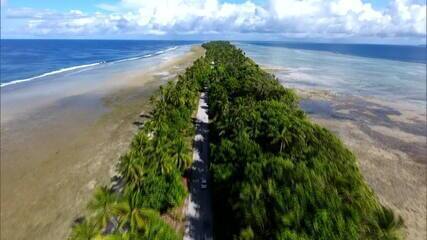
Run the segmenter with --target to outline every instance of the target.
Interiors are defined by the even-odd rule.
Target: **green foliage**
[[[210,71],[210,67],[205,58],[201,57],[183,74],[179,76],[177,81],[171,81],[164,85],[159,90],[151,99],[154,108],[151,119],[145,122],[143,127],[135,136],[127,153],[120,158],[117,169],[122,178],[124,188],[119,192],[115,192],[105,187],[98,188],[88,206],[89,213],[85,221],[74,226],[69,239],[124,239],[128,240],[139,239],[149,239],[174,240],[179,238],[173,229],[162,220],[160,214],[183,203],[183,201],[187,194],[182,177],[191,164],[191,146],[194,129],[192,121],[192,115],[197,106],[200,90]]]
[[[216,239],[323,239],[327,240],[340,239],[398,239],[402,221],[389,210],[382,207],[373,193],[363,180],[352,153],[344,147],[340,140],[327,130],[310,122],[298,106],[298,99],[292,90],[283,88],[274,76],[263,71],[239,49],[226,42],[212,42],[202,45],[207,50],[206,58],[212,65],[209,81],[205,83],[209,88],[209,115],[212,122],[210,128],[211,152],[211,168],[213,179],[213,187]]]
[[[114,215],[114,206],[117,201],[117,196],[110,190],[105,187],[100,187],[96,189],[93,199],[88,203],[88,208],[91,212],[93,221],[99,226],[103,229],[106,228],[110,220]]]
[[[159,175],[151,173],[145,176],[144,180],[141,185],[139,189],[131,188],[126,188],[125,193],[127,197],[132,198],[136,205],[141,208],[151,208],[163,212],[172,207],[179,205],[183,201],[186,194],[185,189],[182,182],[181,176],[179,172],[175,170],[175,171],[166,175]]]
[[[181,177],[191,163],[191,140],[194,133],[191,117],[197,105],[198,96],[202,87],[208,87],[211,149],[210,155],[215,217],[215,235],[217,239],[261,239],[306,240],[363,239],[378,240],[399,239],[403,221],[390,210],[383,207],[364,181],[357,166],[354,155],[329,131],[310,122],[298,106],[298,99],[294,92],[281,86],[274,76],[262,70],[239,49],[226,42],[212,42],[202,45],[206,50],[206,56],[199,59],[175,81],[162,86],[156,95],[152,97],[153,110],[152,117],[136,135],[127,154],[120,159],[117,169],[124,181],[123,192],[116,193],[104,187],[98,188],[88,206],[89,214],[85,220],[73,227],[70,239],[128,240],[139,239],[159,239],[172,240],[180,238],[162,219],[159,214],[181,204],[186,195]]]
[[[69,238],[71,240],[89,240],[93,239],[98,235],[99,231],[99,230],[96,225],[96,224],[85,219],[80,223],[76,224],[72,227],[72,232]]]

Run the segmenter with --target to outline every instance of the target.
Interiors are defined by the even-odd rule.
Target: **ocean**
[[[1,39],[0,78],[0,86],[3,87],[25,82],[36,80],[42,80],[43,78],[57,76],[99,66],[105,64],[116,63],[154,57],[176,49],[181,46],[193,44],[197,42],[183,41],[143,41],[121,40],[7,40]]]
[[[383,59],[419,63],[427,64],[427,55],[426,46],[391,45],[369,44],[344,44],[322,43],[307,43],[285,42],[246,42],[254,45],[274,47],[282,47],[290,49],[310,50],[328,52],[362,57]]]
[[[258,63],[273,70],[276,76],[288,87],[323,89],[334,92],[354,95],[369,96],[414,103],[425,106],[426,100],[426,80],[427,52],[425,46],[372,45],[362,44],[289,43],[282,42],[233,42]],[[89,79],[95,73],[108,75],[113,71],[117,73],[124,69],[139,68],[148,64],[154,65],[160,62],[162,56],[175,55],[189,50],[190,45],[202,42],[180,41],[144,41],[122,40],[1,40],[0,85],[2,89],[14,86],[21,87],[26,83],[43,82],[50,84],[53,80],[57,83],[68,79],[85,78]]]
[[[316,89],[327,90],[339,94],[373,97],[388,100],[413,104],[419,108],[425,108],[426,100],[426,47],[414,46],[372,45],[346,44],[289,43],[267,42],[236,42],[235,44],[257,63],[271,70],[285,86],[306,89]]]
[[[148,112],[152,109],[150,99],[162,85],[184,71],[197,58],[203,53],[200,48],[192,47],[191,42],[141,41],[114,41],[9,40],[1,42],[1,71],[3,87],[0,88],[1,158],[1,181],[2,221],[2,238],[31,239],[66,239],[73,221],[79,214],[79,210],[84,208],[86,200],[91,196],[93,188],[108,180],[120,156],[126,153],[133,136],[144,119],[139,118],[141,112]],[[15,189],[20,189],[17,195]]]

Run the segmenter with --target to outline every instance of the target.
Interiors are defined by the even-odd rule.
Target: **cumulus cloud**
[[[144,35],[150,34],[154,35],[177,34],[185,35],[220,34],[226,33],[243,34],[251,33],[275,35],[289,37],[322,37],[326,38],[343,37],[410,37],[426,38],[426,4],[421,1],[399,0],[392,0],[387,8],[380,10],[374,9],[371,4],[358,0],[269,0],[266,5],[261,6],[249,1],[237,4],[233,3],[225,3],[213,0],[122,0],[117,4],[98,4],[100,12],[88,14],[77,10],[61,13],[48,10],[22,9],[8,9],[6,18],[25,19],[26,23],[25,31],[38,34],[99,35],[109,34]]]
[[[14,8],[12,9],[7,9],[6,16],[7,18],[12,19],[28,19],[51,20],[71,20],[80,18],[84,17],[88,16],[81,11],[77,10],[72,10],[68,12],[64,13],[60,13],[49,9],[37,10],[30,8]]]

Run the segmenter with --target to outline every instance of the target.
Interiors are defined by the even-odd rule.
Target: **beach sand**
[[[159,65],[134,71],[113,74],[100,84],[90,84],[76,88],[62,97],[57,97],[62,93],[55,93],[56,89],[50,89],[44,98],[39,96],[31,100],[23,100],[21,93],[13,95],[8,99],[17,99],[16,105],[3,101],[8,95],[2,93],[1,146],[1,239],[15,240],[20,239],[38,239],[51,240],[66,239],[74,219],[84,215],[85,206],[96,186],[109,183],[114,173],[114,167],[120,155],[125,152],[140,121],[139,113],[150,110],[149,98],[160,85],[174,78],[200,56],[204,54],[202,47],[193,47],[190,52],[164,61]]]
[[[358,164],[365,179],[369,185],[375,192],[382,204],[391,208],[404,219],[405,225],[404,233],[407,240],[427,240],[427,177],[426,116],[425,109],[399,103],[381,100],[375,98],[348,96],[333,94],[327,91],[318,90],[296,89],[298,94],[301,98],[301,106],[313,121],[335,133],[355,154],[358,160]]]

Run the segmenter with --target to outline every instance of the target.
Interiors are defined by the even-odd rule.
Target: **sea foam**
[[[82,65],[74,66],[53,71],[41,74],[41,75],[36,76],[24,79],[16,80],[10,82],[2,83],[1,82],[0,87],[3,87],[20,83],[25,82],[26,82],[41,78],[58,74],[71,71],[95,66],[105,63],[105,61],[100,62],[96,63]]]
[[[27,82],[45,77],[46,77],[62,73],[69,72],[81,69],[85,69],[88,68],[107,63],[117,63],[137,60],[154,56],[160,55],[174,50],[178,48],[178,46],[173,46],[175,47],[167,48],[168,49],[158,51],[152,54],[146,54],[142,56],[137,57],[133,57],[109,62],[107,61],[103,61],[95,63],[90,64],[80,65],[64,68],[44,73],[43,74],[28,78],[10,81],[11,82],[0,83],[0,87],[5,87],[10,85],[14,85],[20,83]]]

